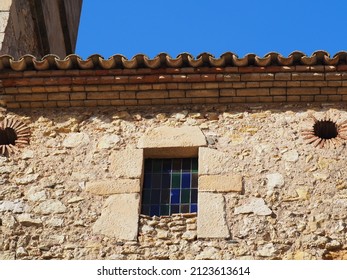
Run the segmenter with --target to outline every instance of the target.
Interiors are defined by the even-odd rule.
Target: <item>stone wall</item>
[[[200,105],[128,107],[114,107],[43,109],[1,111],[1,118],[16,117],[29,125],[32,134],[30,145],[7,157],[0,156],[0,259],[35,259],[271,259],[346,259],[347,246],[346,242],[347,198],[345,155],[345,143],[320,149],[306,143],[301,134],[301,130],[313,127],[312,115],[320,120],[327,117],[340,122],[347,120],[346,105],[339,103],[324,103],[311,105],[302,104],[270,105]],[[203,215],[202,197],[197,215],[175,215],[171,217],[147,217],[140,214],[137,238],[131,241],[99,232],[96,225],[108,208],[110,196],[96,195],[88,189],[91,183],[103,180],[116,180],[120,175],[113,171],[112,154],[131,148],[137,149],[139,141],[148,131],[167,126],[172,128],[183,127],[195,127],[201,130],[207,142],[206,153],[199,155],[199,160],[208,157],[210,177],[202,179],[204,171],[199,165],[199,193],[209,193],[222,201],[226,232],[222,237],[205,237],[199,233],[199,228],[205,228],[204,224],[199,222],[199,214]],[[231,182],[222,174],[239,174],[242,178],[242,191],[235,192],[224,182]],[[221,189],[210,189],[209,179],[215,180],[214,175],[220,175]]]

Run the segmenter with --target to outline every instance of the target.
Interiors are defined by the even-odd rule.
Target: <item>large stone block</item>
[[[207,192],[199,192],[198,197],[198,206],[197,229],[197,233],[199,238],[229,238],[230,234],[226,223],[225,202],[222,194],[219,194]]]
[[[197,147],[206,146],[206,140],[204,135],[201,130],[197,127],[193,126],[187,126],[176,128],[164,126],[160,127],[148,131],[139,139],[138,146],[140,148],[160,148],[183,147]]]
[[[93,227],[93,232],[96,234],[102,234],[107,236],[116,238],[122,240],[136,240],[138,233],[138,223],[140,207],[140,195],[136,193],[130,194],[118,194],[110,196],[106,201],[102,212],[100,217],[95,223]]]
[[[126,149],[124,150],[116,151],[111,154],[110,159],[111,164],[110,167],[110,172],[118,177],[125,178],[135,178],[139,179],[142,177],[143,163],[144,158],[142,149]]]
[[[9,16],[9,12],[4,12],[0,11],[0,32],[5,32],[6,27],[8,23]]]
[[[12,0],[1,0],[0,3],[0,11],[9,11],[12,3]]]
[[[199,189],[199,191],[222,192],[237,192],[241,193],[242,191],[242,177],[241,175],[231,174],[227,174],[225,175],[204,175],[199,177],[198,185]]]
[[[231,167],[230,160],[230,156],[222,152],[213,149],[201,147],[200,149],[199,147],[199,175],[225,174],[226,173],[230,172]]]
[[[141,183],[140,184],[140,179],[127,179],[119,178],[117,179],[109,180],[105,180],[90,182],[87,183],[86,187],[86,191],[87,191],[93,194],[100,195],[125,194],[123,193],[140,193]]]

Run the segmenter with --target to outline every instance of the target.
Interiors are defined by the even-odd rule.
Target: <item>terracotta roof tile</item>
[[[85,70],[96,69],[132,69],[147,68],[152,69],[165,68],[202,67],[228,67],[232,66],[237,67],[256,66],[260,67],[275,66],[286,66],[301,65],[306,66],[321,65],[334,66],[343,64],[347,64],[347,52],[341,52],[337,53],[332,57],[326,51],[316,51],[310,56],[296,50],[287,57],[285,57],[278,53],[273,52],[266,54],[263,58],[253,54],[248,54],[243,57],[239,57],[235,54],[231,52],[227,52],[216,58],[212,55],[208,53],[203,53],[195,57],[188,53],[181,53],[175,58],[170,57],[167,53],[161,53],[152,59],[143,54],[139,54],[130,59],[128,59],[122,55],[114,55],[107,59],[98,54],[92,55],[85,60],[75,54],[68,55],[63,60],[56,55],[50,54],[45,56],[40,60],[31,55],[27,55],[23,56],[17,60],[9,55],[4,55],[0,56],[0,70],[6,69],[15,71],[36,70],[60,70],[81,69]]]

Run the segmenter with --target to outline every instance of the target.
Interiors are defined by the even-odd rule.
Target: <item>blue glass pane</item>
[[[190,212],[192,213],[196,213],[197,211],[197,204],[191,204],[190,208]]]
[[[190,188],[191,178],[191,174],[189,173],[182,173],[182,188]]]
[[[176,204],[180,203],[180,190],[178,189],[172,189],[171,192],[171,204]]]
[[[160,216],[160,211],[159,213],[160,209],[160,206],[158,205],[151,205],[150,210],[150,216],[155,216],[153,215],[158,216]]]

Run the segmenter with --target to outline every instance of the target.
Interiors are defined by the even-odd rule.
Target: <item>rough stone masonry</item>
[[[336,103],[297,104],[199,105],[89,108],[61,109],[2,110],[0,119],[15,117],[29,125],[32,134],[30,145],[9,157],[0,156],[0,259],[347,259],[346,237],[347,199],[345,154],[346,150],[345,143],[335,148],[317,149],[303,140],[300,131],[313,125],[310,114],[319,119],[326,117],[341,120],[347,120],[346,104]],[[199,169],[200,207],[197,214],[180,214],[164,217],[150,217],[138,214],[138,224],[134,225],[124,218],[126,214],[112,211],[125,198],[131,198],[132,202],[141,199],[139,170],[128,168],[118,173],[112,171],[117,164],[114,158],[114,154],[125,153],[129,149],[139,149],[140,139],[151,131],[159,131],[162,127],[198,129],[205,139],[205,146],[199,148]],[[206,226],[203,232],[199,229],[204,222],[198,218],[212,211],[217,218],[211,216],[222,230],[219,236],[214,236]],[[130,230],[122,231],[115,237],[113,223],[106,223],[108,211],[121,228]],[[137,203],[128,208],[136,209]]]

